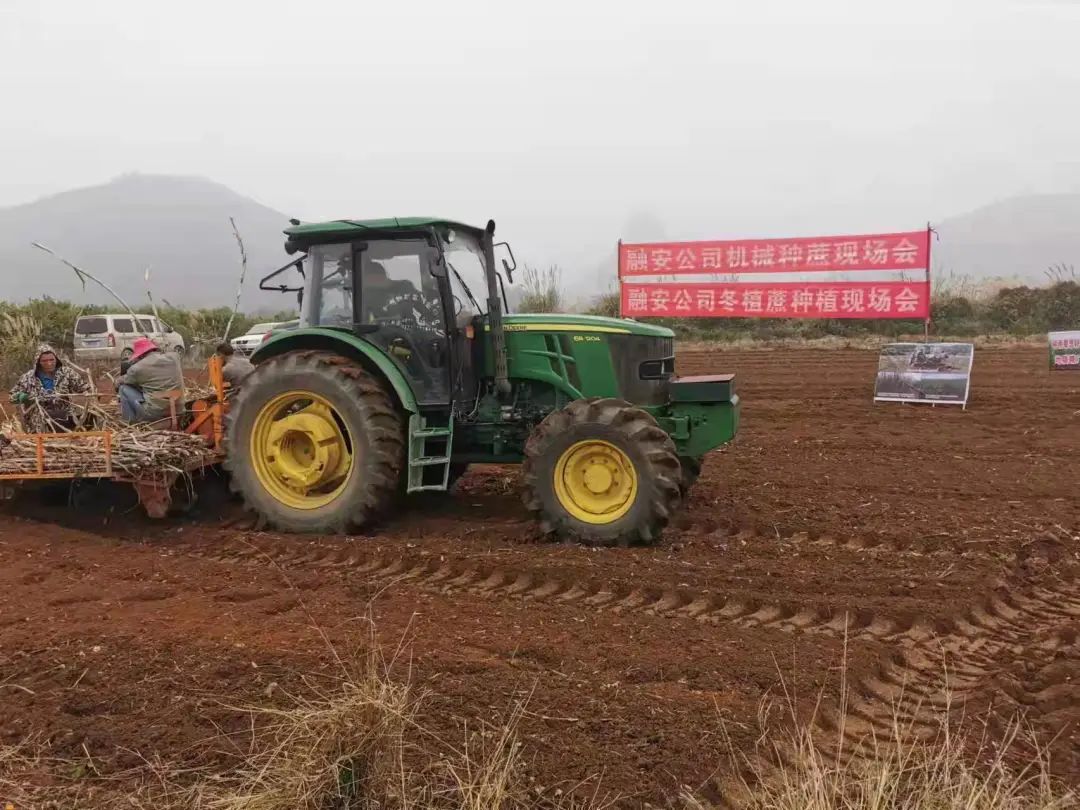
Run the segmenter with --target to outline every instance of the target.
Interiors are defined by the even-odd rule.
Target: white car
[[[183,337],[164,321],[160,322],[152,315],[137,315],[137,325],[129,313],[118,314],[86,315],[77,318],[74,333],[74,354],[76,362],[91,360],[122,361],[129,359],[135,340],[147,335],[164,350],[183,355],[186,347]]]
[[[254,324],[245,334],[230,340],[230,343],[237,352],[246,355],[250,355],[259,347],[268,333],[282,324],[272,322]]]

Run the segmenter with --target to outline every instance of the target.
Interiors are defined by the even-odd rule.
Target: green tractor
[[[707,452],[733,438],[739,417],[732,375],[676,379],[672,330],[629,320],[564,314],[509,315],[505,289],[517,267],[508,244],[494,242],[494,222],[482,229],[440,219],[398,218],[299,224],[285,230],[287,252],[300,257],[263,279],[259,288],[299,294],[301,327],[274,335],[253,354],[256,370],[243,384],[228,416],[226,467],[249,508],[286,532],[340,532],[368,525],[394,507],[406,493],[446,490],[473,463],[523,463],[524,503],[537,517],[545,532],[602,546],[654,542],[681,504]],[[507,256],[496,270],[496,251]]]

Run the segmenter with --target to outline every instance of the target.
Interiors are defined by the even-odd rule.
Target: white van
[[[186,348],[183,337],[164,321],[160,322],[152,315],[138,315],[138,325],[129,313],[116,314],[88,315],[80,316],[76,321],[74,339],[74,355],[76,361],[98,360],[117,361],[125,360],[131,355],[134,342],[140,337],[147,336],[154,340],[161,349],[183,355]]]
[[[244,355],[251,355],[261,344],[265,340],[265,336],[279,324],[275,322],[255,323],[245,334],[229,340],[231,344],[236,351]]]

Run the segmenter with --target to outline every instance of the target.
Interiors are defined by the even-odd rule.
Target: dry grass
[[[316,684],[306,677],[302,696],[271,689],[278,705],[242,709],[251,719],[250,749],[239,770],[182,772],[149,760],[135,771],[103,775],[87,751],[85,760],[49,760],[42,746],[0,747],[0,808],[8,801],[16,808],[130,810],[487,810],[599,810],[615,805],[618,799],[576,784],[563,790],[530,788],[519,727],[527,713],[528,696],[517,702],[505,720],[476,728],[458,745],[448,744],[419,723],[421,700],[407,684],[391,680],[385,662],[373,653],[347,665],[331,650],[343,670],[340,679]],[[729,744],[731,804],[753,810],[1062,810],[1079,807],[1075,793],[1058,785],[1049,775],[1048,757],[1020,733],[1017,724],[992,739],[985,726],[974,739],[955,732],[945,711],[936,738],[916,733],[897,706],[889,739],[850,740],[860,747],[842,746],[845,731],[818,731],[813,721],[796,723],[795,698],[786,692],[789,721],[779,726],[771,722],[772,704],[764,703],[758,721],[762,733],[758,750],[748,755]],[[683,810],[703,810],[712,806],[690,792],[680,797]],[[841,685],[840,713],[845,715],[846,682]]]
[[[37,346],[40,342],[41,326],[28,312],[2,312],[0,316],[0,379],[7,385],[13,384],[16,378],[32,366]]]
[[[250,757],[241,772],[230,777],[206,806],[215,810],[321,810],[325,808],[408,807],[403,760],[406,747],[406,731],[413,726],[416,705],[407,686],[393,683],[368,664],[365,670],[342,680],[332,692],[312,685],[310,695],[292,697],[290,707],[249,709],[259,731],[253,736]]]
[[[880,735],[872,729],[855,735],[847,728],[852,695],[847,673],[846,637],[834,718],[819,725],[825,713],[824,693],[819,694],[810,714],[800,719],[799,697],[791,691],[783,675],[778,676],[784,699],[779,703],[769,696],[762,701],[757,720],[759,735],[756,751],[737,751],[725,730],[720,736],[728,741],[726,757],[732,777],[727,784],[730,803],[746,810],[1065,810],[1080,807],[1078,793],[1051,777],[1049,754],[1033,731],[1027,731],[1019,716],[1003,728],[988,715],[979,724],[956,712],[947,686],[939,710],[924,703],[924,697],[904,691],[886,711],[886,730]],[[682,810],[703,810],[710,807],[689,791],[683,795]],[[783,718],[779,724],[773,722],[774,713]]]
[[[19,746],[0,746],[0,806],[8,810],[149,810],[189,810],[201,806],[200,794],[201,786],[197,783],[182,784],[179,780],[185,775],[159,762],[147,762],[139,770],[101,776],[91,756],[76,760],[51,758],[47,755],[45,746],[34,741],[28,741]]]
[[[525,313],[559,313],[565,310],[565,300],[562,283],[562,270],[557,266],[552,266],[543,271],[526,264],[522,276],[523,293],[516,310]]]
[[[240,773],[220,779],[217,786],[201,792],[205,810],[453,810],[572,810],[598,810],[608,804],[595,793],[587,799],[573,799],[556,788],[542,796],[529,789],[518,730],[527,702],[517,704],[503,724],[478,728],[457,747],[439,739],[416,721],[421,702],[406,685],[389,680],[380,661],[372,656],[361,670],[340,682],[331,692],[313,687],[310,696],[292,698],[290,709],[252,709],[258,731],[253,737],[250,758]]]
[[[250,749],[241,768],[228,772],[181,772],[149,760],[137,770],[102,776],[92,760],[50,759],[44,746],[29,743],[15,748],[0,748],[0,809],[9,801],[18,810],[81,810],[92,807],[96,810],[294,810],[601,810],[611,803],[595,789],[584,798],[575,798],[572,789],[533,790],[528,783],[518,727],[527,710],[527,698],[516,705],[503,723],[476,728],[458,747],[445,743],[416,721],[420,701],[407,684],[391,681],[377,656],[370,656],[327,688],[305,679],[304,695],[286,695],[275,689],[280,706],[237,709],[251,719]]]
[[[865,755],[843,762],[808,728],[773,740],[775,766],[745,761],[739,792],[746,810],[1061,810],[1078,807],[1077,796],[1050,779],[1045,757],[1037,754],[1026,766],[1016,769],[1006,760],[1014,739],[984,743],[973,750],[969,740],[944,733],[929,745],[902,737],[872,746]],[[707,805],[690,795],[684,797],[686,810],[703,810]]]
[[[948,271],[936,271],[932,274],[931,287],[934,301],[938,302],[951,298],[961,297],[977,303],[985,303],[993,299],[1000,290],[1025,284],[1024,279],[1019,276],[1007,277],[1001,276],[986,278],[977,278],[950,270]]]

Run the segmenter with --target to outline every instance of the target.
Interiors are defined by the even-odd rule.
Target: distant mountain
[[[1055,265],[1071,265],[1080,270],[1080,194],[1045,194],[1012,197],[980,208],[967,214],[946,219],[935,226],[941,237],[931,245],[933,267],[978,279],[991,278],[1009,278],[1038,283],[1047,281],[1046,269]]]
[[[73,300],[83,299],[80,284],[71,270],[29,243],[38,241],[107,282],[133,306],[140,307],[146,302],[144,271],[151,264],[151,285],[155,298],[180,306],[232,306],[239,277],[240,258],[228,219],[234,217],[248,253],[248,270],[241,307],[247,311],[288,309],[295,305],[294,297],[257,291],[259,278],[289,261],[282,248],[288,216],[203,178],[139,174],[127,174],[103,185],[63,192],[27,204],[0,209],[0,299],[19,300],[46,295]],[[112,303],[108,294],[88,283],[86,297],[91,303]]]
[[[44,295],[77,300],[83,297],[79,282],[67,267],[29,245],[37,240],[102,278],[137,307],[146,302],[143,272],[151,264],[154,297],[182,306],[232,305],[240,262],[228,219],[234,216],[245,242],[250,264],[241,307],[246,311],[276,311],[294,306],[294,297],[257,291],[259,278],[289,261],[281,246],[288,216],[243,196],[222,185],[203,178],[139,174],[124,175],[106,184],[59,193],[27,204],[0,209],[0,300],[23,300]],[[978,279],[999,278],[1045,283],[1047,267],[1062,264],[1080,267],[1080,193],[1015,196],[935,224],[941,238],[933,244],[933,267]],[[613,289],[614,253],[589,272],[564,278],[567,296],[574,305],[585,306],[604,290]],[[621,235],[629,241],[663,239],[666,234],[662,221],[647,211],[630,216]],[[110,302],[106,293],[88,285],[86,298],[93,303]]]

